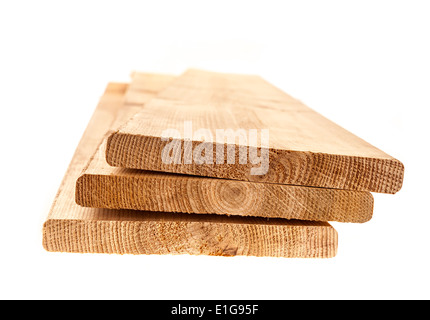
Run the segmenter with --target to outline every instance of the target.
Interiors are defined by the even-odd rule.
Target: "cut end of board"
[[[189,214],[173,214],[140,212],[137,219],[118,221],[105,221],[54,219],[48,219],[45,223],[43,229],[43,247],[50,252],[93,253],[124,254],[170,254],[174,255],[179,254],[222,256],[246,256],[269,257],[302,258],[332,258],[336,256],[338,245],[338,235],[335,229],[327,223],[319,222],[286,221],[277,219],[242,218],[234,217],[223,217],[215,215],[198,216]]]
[[[251,217],[294,219],[313,221],[334,221],[348,223],[364,223],[372,219],[374,199],[371,193],[365,192],[269,184],[264,184],[224,179],[208,178],[125,169],[117,169],[116,173],[97,174],[87,173],[81,175],[77,180],[76,185],[75,200],[77,204],[83,207],[113,209],[193,213],[198,214],[212,214]]]
[[[119,149],[118,148],[118,141],[117,143],[119,132],[117,131],[109,135],[107,139],[106,146],[106,150],[105,154],[106,158],[106,162],[111,166],[115,167],[125,167],[120,164],[124,163],[125,159],[120,159],[126,157],[125,153],[123,152],[124,150],[118,154],[119,153],[114,151]],[[134,169],[136,168],[130,167],[126,167],[124,168],[129,168]]]
[[[263,175],[250,175],[252,164],[239,164],[238,158],[235,164],[227,164],[227,159],[221,164],[184,164],[182,156],[182,164],[167,164],[162,161],[162,154],[164,147],[171,141],[163,141],[157,137],[125,133],[118,131],[108,137],[106,152],[106,160],[109,165],[116,167],[175,173],[265,183],[272,183],[360,191],[394,194],[400,190],[403,184],[404,166],[399,160],[393,158],[383,159],[360,157],[308,152],[269,150],[269,171]],[[178,139],[182,151],[185,140]],[[214,153],[213,159],[216,159],[216,147],[213,147]],[[193,147],[199,143],[193,141]]]

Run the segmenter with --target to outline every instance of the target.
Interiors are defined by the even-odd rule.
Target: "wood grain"
[[[190,70],[178,78],[123,126],[109,137],[106,154],[108,163],[113,166],[154,171],[161,171],[238,180],[376,192],[393,193],[399,191],[402,185],[404,168],[401,162],[347,131],[265,81],[258,76],[222,74],[195,70]],[[192,121],[193,128],[208,128],[214,138],[216,129],[270,129],[269,158],[269,171],[264,175],[250,175],[251,164],[239,164],[238,158],[239,140],[232,145],[235,149],[235,164],[228,164],[226,156],[223,164],[186,164],[182,162],[178,164],[167,164],[162,162],[161,157],[162,150],[169,142],[160,140],[163,130],[172,129],[184,132],[184,121]],[[216,150],[216,140],[207,138],[204,140]],[[204,139],[192,138],[193,148],[200,144]],[[248,142],[244,148],[259,148],[258,144],[252,144]],[[184,138],[174,139],[183,146]],[[213,159],[217,158],[214,150]]]
[[[108,165],[105,158],[105,140],[93,157],[76,184],[76,202],[80,205],[87,207],[119,209],[129,209],[153,211],[179,212],[203,214],[220,214],[322,221],[332,221],[362,223],[370,220],[373,212],[373,197],[369,192],[352,191],[273,184],[268,184],[222,179],[198,177],[176,174],[117,168]]]
[[[117,210],[86,208],[77,205],[74,200],[75,183],[86,164],[107,132],[115,123],[123,102],[127,84],[110,84],[100,102],[78,146],[55,199],[43,228],[43,246],[47,251],[134,254],[198,254],[232,256],[239,255],[315,258],[326,258],[335,256],[337,249],[337,233],[328,223],[242,217],[232,217],[216,215],[197,215],[182,213],[171,214],[159,212],[150,212],[126,210]]]

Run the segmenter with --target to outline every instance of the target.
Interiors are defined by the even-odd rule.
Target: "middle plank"
[[[105,139],[76,183],[76,202],[80,205],[87,207],[117,209],[130,209],[150,211],[180,212],[202,214],[218,214],[321,221],[333,221],[362,223],[371,219],[373,210],[373,196],[368,192],[353,191],[274,184],[268,184],[224,179],[208,178],[175,174],[111,167],[106,161],[106,139]],[[142,100],[140,105],[135,101],[135,107],[123,107],[121,114],[113,129],[119,126],[138,111],[138,108],[143,108],[146,101]],[[134,77],[132,82],[138,82],[140,78]]]

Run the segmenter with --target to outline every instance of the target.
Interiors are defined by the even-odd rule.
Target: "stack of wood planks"
[[[133,72],[130,83],[109,83],[77,148],[43,228],[43,245],[47,251],[90,253],[146,254],[197,254],[230,256],[239,255],[315,258],[327,258],[336,256],[338,235],[328,221],[363,223],[373,218],[373,192],[394,194],[401,189],[404,169],[402,163],[337,125],[267,82],[258,76],[225,74],[195,70],[189,70],[180,76],[141,73]]]

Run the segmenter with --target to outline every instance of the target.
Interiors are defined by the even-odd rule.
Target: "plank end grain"
[[[173,163],[167,164],[162,161],[162,150],[169,142],[163,141],[158,137],[130,134],[118,131],[113,133],[108,137],[105,157],[108,164],[115,167],[167,172],[236,180],[256,182],[306,186],[322,188],[330,188],[347,190],[394,194],[402,188],[404,173],[404,164],[396,159],[387,159],[340,155],[308,152],[269,150],[269,171],[263,175],[250,175],[252,164],[240,164],[228,165],[226,159],[223,165]],[[185,140],[180,140],[180,145],[184,145]],[[212,157],[216,159],[216,154]]]
[[[195,176],[119,168],[109,166],[105,160],[105,151],[106,143],[102,143],[77,181],[76,186],[76,203],[85,207],[116,209],[126,209],[150,211],[181,212],[203,214],[217,214],[322,221],[332,221],[358,223],[368,222],[373,216],[373,195],[368,192],[274,184],[258,183],[245,181],[199,177]]]
[[[328,224],[314,222],[290,221],[271,219],[234,218],[208,215],[196,217],[188,214],[172,214],[167,216],[163,213],[147,213],[139,212],[139,220],[105,221],[50,219],[45,222],[43,232],[43,245],[46,250],[51,252],[94,253],[147,255],[156,254],[168,254],[175,255],[179,254],[225,256],[241,256],[300,258],[332,258],[336,256],[338,245],[338,236],[336,230]]]

